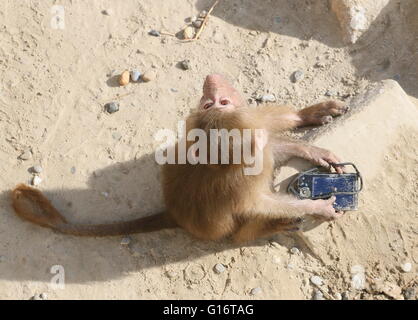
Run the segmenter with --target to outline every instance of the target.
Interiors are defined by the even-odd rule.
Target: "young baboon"
[[[262,162],[262,170],[257,174],[246,174],[249,165],[243,161],[236,163],[231,161],[216,163],[190,163],[189,157],[184,164],[166,164],[162,166],[162,186],[166,210],[160,213],[130,221],[99,225],[89,225],[69,223],[37,189],[21,184],[12,191],[12,204],[17,215],[40,226],[47,227],[62,233],[81,236],[111,236],[154,231],[162,229],[179,227],[184,229],[199,239],[214,240],[230,237],[238,243],[270,235],[282,231],[299,230],[304,217],[309,215],[322,219],[336,219],[344,213],[335,211],[333,207],[334,197],[324,200],[300,200],[290,196],[280,196],[274,193],[271,187],[274,165],[276,160],[285,161],[292,157],[299,157],[318,165],[331,168],[331,164],[341,162],[334,154],[327,150],[283,137],[283,132],[302,126],[321,125],[331,122],[333,116],[338,116],[346,112],[347,108],[340,102],[330,101],[317,104],[299,111],[287,106],[266,105],[255,108],[248,107],[241,95],[221,75],[213,74],[206,77],[203,88],[203,95],[198,106],[186,120],[187,133],[194,129],[200,129],[208,134],[208,147],[219,141],[219,136],[210,139],[210,129],[238,129],[240,133],[245,129],[251,129],[251,140],[232,141],[227,153],[232,153],[232,149],[238,142],[241,151],[247,143],[251,154]],[[193,157],[202,158],[199,149]],[[215,154],[213,148],[205,157]],[[187,147],[191,146],[194,141],[187,141]],[[336,166],[337,172],[341,173],[343,169]],[[178,143],[174,149],[179,152]]]

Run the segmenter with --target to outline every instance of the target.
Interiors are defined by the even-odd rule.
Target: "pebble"
[[[46,293],[42,293],[40,294],[36,294],[29,299],[31,300],[47,300],[47,298],[48,298]]]
[[[409,287],[404,290],[403,295],[406,300],[414,300],[416,296],[416,289],[413,287]]]
[[[180,64],[184,71],[185,70],[189,70],[190,68],[190,60],[187,59],[182,61],[181,60]]]
[[[321,277],[317,276],[312,276],[310,279],[310,280],[313,284],[317,286],[321,286],[323,283],[323,279]]]
[[[192,22],[193,26],[198,29],[202,26],[203,22],[202,20],[196,20]]]
[[[207,14],[207,12],[208,11],[204,10],[200,12],[199,17],[201,18],[205,18]]]
[[[122,134],[118,132],[113,132],[112,135],[113,139],[118,141],[122,138]]]
[[[251,288],[250,294],[253,295],[257,295],[261,293],[262,291],[263,290],[259,287],[257,287],[252,289]]]
[[[76,172],[76,168],[73,166],[72,168],[71,166],[70,172],[73,174],[77,173]]]
[[[287,264],[286,268],[290,270],[291,270],[295,269],[295,265],[291,263]]]
[[[342,294],[338,293],[335,293],[334,298],[337,300],[342,300],[343,299]]]
[[[403,264],[402,264],[401,268],[403,272],[407,273],[411,271],[412,269],[412,264],[408,262]]]
[[[298,70],[294,72],[292,76],[292,81],[295,83],[300,81],[303,80],[304,76],[304,73],[300,70]]]
[[[32,156],[32,154],[30,150],[28,149],[29,150],[25,150],[19,157],[19,159],[24,160],[29,160]]]
[[[290,253],[293,254],[299,254],[299,252],[300,252],[298,248],[294,247],[293,246],[290,250]]]
[[[350,298],[348,293],[347,292],[343,292],[341,295],[342,296],[342,300],[349,300]]]
[[[190,19],[190,20],[192,23],[196,21],[197,19],[197,17],[196,16],[192,16]]]
[[[135,70],[133,70],[132,72],[131,70],[130,76],[132,81],[134,82],[138,82],[140,80],[141,74],[139,71]]]
[[[102,195],[106,198],[110,197],[109,196],[109,193],[107,192],[101,192]]]
[[[354,289],[359,290],[363,290],[365,287],[365,282],[366,282],[364,273],[357,273],[352,276],[351,285]]]
[[[320,290],[316,290],[314,291],[313,300],[325,300],[323,294]]]
[[[224,265],[219,263],[214,266],[214,271],[218,274],[223,273],[226,269]]]
[[[43,170],[41,166],[40,165],[36,165],[32,167],[31,170],[33,173],[40,174],[42,171]]]
[[[142,80],[145,82],[149,82],[155,80],[156,76],[156,73],[152,70],[145,72],[142,76]]]
[[[107,103],[105,106],[106,111],[111,114],[116,112],[119,111],[119,104],[115,102],[110,102],[111,103]]]
[[[189,39],[193,39],[195,32],[194,28],[190,26],[186,27],[183,31],[183,38],[187,40]]]
[[[32,180],[32,184],[33,186],[37,186],[41,184],[40,183],[42,182],[42,180],[39,176],[35,175]]]
[[[128,70],[124,70],[126,71],[123,71],[119,78],[119,84],[122,86],[124,86],[128,84],[129,83],[130,75],[129,71]]]
[[[148,34],[152,36],[159,37],[161,35],[159,31],[153,29],[148,32]]]
[[[131,238],[129,237],[125,237],[121,240],[120,244],[125,246],[130,244],[131,242]]]
[[[101,13],[104,15],[110,16],[112,13],[113,12],[109,9],[104,9],[106,10],[102,10]]]
[[[274,102],[276,101],[276,97],[272,94],[266,94],[262,96],[260,100],[263,102]]]

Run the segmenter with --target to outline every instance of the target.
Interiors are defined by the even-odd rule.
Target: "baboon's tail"
[[[12,192],[12,205],[17,215],[23,219],[44,227],[50,228],[59,232],[79,236],[114,236],[150,232],[168,228],[175,228],[176,224],[169,219],[168,215],[164,212],[141,218],[124,222],[118,222],[106,224],[91,225],[85,224],[73,224],[68,222],[39,190],[23,184],[19,184]]]

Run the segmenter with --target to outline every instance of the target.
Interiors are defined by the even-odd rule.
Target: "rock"
[[[128,70],[124,70],[126,71],[123,71],[119,78],[119,85],[124,86],[128,84],[129,83],[130,75],[129,71]]]
[[[337,293],[334,294],[334,298],[337,300],[343,300],[342,294],[341,294],[337,292]]]
[[[296,254],[294,255],[299,254],[299,252],[300,252],[298,248],[294,247],[293,246],[290,250],[291,255],[292,254]]]
[[[403,300],[404,298],[402,294],[402,289],[398,286],[395,284],[389,282],[385,282],[383,287],[382,290],[383,293],[392,298],[398,300]]]
[[[48,298],[47,294],[45,293],[41,293],[39,296],[41,300],[47,300]]]
[[[39,176],[35,175],[32,179],[32,184],[33,186],[37,186],[41,184],[40,183],[42,182],[42,180]]]
[[[152,36],[159,37],[161,35],[159,31],[152,29],[147,33]]]
[[[224,272],[226,269],[224,265],[219,263],[215,265],[214,268],[215,273],[219,274]]]
[[[106,111],[111,114],[116,112],[119,111],[119,104],[116,102],[109,102],[111,103],[107,103],[105,106]]]
[[[412,264],[408,262],[407,262],[401,265],[401,267],[402,271],[406,273],[410,272],[412,269]]]
[[[28,160],[32,158],[32,153],[30,149],[26,149],[18,158],[21,160]]]
[[[77,173],[76,172],[76,167],[72,166],[74,167],[71,167],[70,172],[73,174]]]
[[[186,59],[187,60],[184,60],[180,62],[180,66],[181,66],[183,70],[189,70],[190,68],[190,60]]]
[[[312,276],[310,279],[311,283],[317,286],[321,286],[323,283],[323,279],[321,277],[317,276]]]
[[[116,131],[117,132],[113,132],[112,135],[113,139],[119,141],[122,137],[121,133],[120,133]]]
[[[365,274],[361,272],[360,273],[356,273],[352,275],[351,284],[352,288],[356,290],[362,290],[365,288],[366,282]]]
[[[294,270],[295,269],[295,265],[291,263],[287,264],[286,268],[290,270]]]
[[[199,18],[205,18],[207,14],[207,11],[206,10],[202,10],[199,15]]]
[[[141,74],[139,71],[135,70],[133,70],[132,72],[131,70],[130,77],[133,82],[138,82],[140,80]]]
[[[131,242],[131,238],[129,236],[122,238],[122,239],[120,243],[122,245],[126,246],[130,244]]]
[[[262,289],[260,287],[256,287],[252,289],[251,288],[250,294],[253,295],[257,295],[262,293]]]
[[[275,102],[276,100],[276,99],[275,95],[271,94],[266,94],[262,96],[258,99],[262,102]]]
[[[381,12],[388,4],[390,0],[377,0],[373,1],[365,0],[331,0],[331,9],[337,15],[343,35],[344,41],[354,44],[368,29]]]
[[[323,294],[320,290],[316,290],[314,291],[313,300],[325,300]]]
[[[409,287],[404,290],[403,295],[406,300],[414,300],[416,296],[416,289],[413,287]],[[1,263],[1,259],[0,261]]]
[[[300,70],[295,71],[292,75],[292,82],[294,82],[295,83],[300,81],[303,80],[304,76],[304,73]]]
[[[346,292],[344,292],[340,295],[342,296],[342,300],[350,300],[349,294]]]
[[[112,15],[113,12],[109,9],[105,9],[101,11],[102,14],[108,16]]]
[[[38,174],[40,174],[43,170],[41,166],[40,165],[36,165],[32,167],[31,167],[30,171],[33,173]]]
[[[191,21],[192,23],[196,21],[198,18],[196,16],[192,16],[190,19],[190,23]]]
[[[201,27],[203,23],[203,21],[201,20],[195,20],[197,21],[193,21],[192,23],[194,27],[198,29],[201,28]]]
[[[145,82],[149,82],[155,80],[156,76],[156,72],[152,70],[150,70],[146,72],[142,75],[142,80]]]
[[[187,39],[193,39],[194,35],[195,35],[195,31],[193,27],[189,26],[187,27],[183,30],[183,39],[189,40]]]

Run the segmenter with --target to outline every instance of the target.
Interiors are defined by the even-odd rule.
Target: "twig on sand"
[[[221,0],[216,0],[208,11],[203,21],[194,38],[190,39],[180,40],[183,42],[190,42],[198,40],[206,25],[208,21],[209,17],[211,13],[219,2]]]

